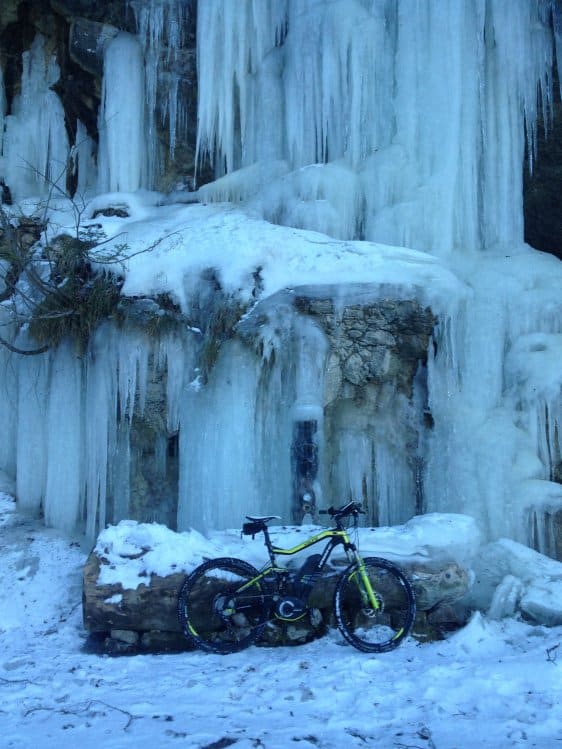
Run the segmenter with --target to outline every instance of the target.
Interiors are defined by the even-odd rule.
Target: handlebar
[[[359,503],[351,501],[338,508],[331,507],[324,510],[318,510],[319,514],[327,514],[334,518],[339,519],[351,515],[357,516],[359,514],[366,514]]]

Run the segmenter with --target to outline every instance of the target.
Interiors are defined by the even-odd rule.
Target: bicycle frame
[[[258,581],[268,577],[273,573],[278,580],[278,575],[285,573],[287,568],[278,566],[276,556],[292,556],[325,540],[329,541],[322,553],[315,568],[309,572],[311,578],[319,576],[335,548],[342,544],[350,562],[357,562],[359,575],[363,586],[357,585],[363,601],[375,610],[380,609],[380,604],[366,572],[362,557],[358,552],[356,545],[352,542],[346,529],[338,527],[324,530],[299,544],[293,547],[285,548],[274,546],[271,541],[268,526],[263,527],[265,545],[268,551],[270,562],[260,572],[259,576],[249,581],[241,588],[240,592]]]
[[[241,530],[243,535],[254,537],[262,532],[269,557],[259,570],[244,560],[228,557],[206,560],[187,576],[178,594],[178,617],[185,636],[196,646],[204,650],[221,654],[236,652],[258,641],[269,623],[282,622],[286,628],[308,616],[310,625],[296,631],[299,637],[320,633],[319,628],[329,623],[327,596],[332,595],[332,616],[346,641],[359,650],[369,653],[380,653],[395,649],[409,633],[413,625],[416,609],[414,592],[408,579],[396,565],[385,559],[370,556],[363,558],[342,521],[351,516],[355,519],[363,512],[360,505],[351,501],[339,509],[330,508],[319,513],[333,516],[333,525],[288,548],[272,543],[267,523],[277,516],[256,517],[247,515]],[[334,549],[343,545],[345,566],[325,569]],[[278,561],[278,557],[289,557],[305,551],[295,568],[289,569]],[[293,637],[294,633],[273,627],[272,637]],[[320,553],[306,554],[307,549],[322,544]]]

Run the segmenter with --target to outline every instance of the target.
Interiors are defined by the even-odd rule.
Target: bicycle
[[[178,596],[178,617],[185,637],[195,646],[205,651],[222,654],[237,652],[256,642],[269,621],[295,622],[310,614],[309,597],[314,585],[323,576],[326,564],[335,548],[342,544],[349,564],[337,578],[333,599],[333,609],[337,625],[346,641],[361,651],[379,653],[393,650],[407,637],[413,625],[416,609],[414,593],[407,577],[395,564],[382,558],[361,556],[343,524],[345,518],[352,517],[356,526],[358,515],[364,512],[357,503],[349,502],[341,508],[319,511],[332,517],[334,527],[324,530],[291,548],[280,548],[272,544],[267,524],[278,516],[247,516],[241,534],[254,536],[262,532],[270,560],[260,571],[241,559],[221,558],[207,561],[198,566],[184,581]],[[276,556],[291,556],[324,540],[328,541],[322,553],[309,556],[297,572],[292,572],[277,563]]]

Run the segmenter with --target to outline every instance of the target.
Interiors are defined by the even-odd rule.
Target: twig
[[[84,717],[84,714],[90,713],[94,705],[100,705],[120,713],[127,716],[127,722],[123,728],[123,731],[127,731],[135,720],[141,719],[143,716],[136,716],[128,711],[100,700],[91,700],[83,706],[77,706],[70,708],[56,708],[40,705],[28,708],[24,713],[24,718],[36,712],[44,711],[56,713],[63,715],[73,715],[77,717]],[[89,717],[95,717],[91,715]]]
[[[5,684],[24,684],[29,685],[40,686],[38,683],[27,679],[17,679],[13,680],[4,678],[5,677],[0,677],[0,683]]]
[[[556,651],[559,647],[560,643],[557,643],[557,644],[551,647],[546,649],[547,658],[547,662],[556,663],[557,659],[557,655]]]

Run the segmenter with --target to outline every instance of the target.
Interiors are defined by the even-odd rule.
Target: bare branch
[[[21,349],[13,345],[1,336],[0,337],[0,343],[10,351],[13,353],[24,355],[38,355],[44,353],[49,350],[50,346],[46,345],[38,349],[28,350]]]
[[[77,717],[95,717],[101,713],[98,712],[94,713],[93,708],[97,705],[102,706],[110,710],[118,712],[127,717],[127,721],[122,730],[127,731],[135,720],[141,719],[143,716],[134,715],[128,711],[100,700],[93,699],[82,705],[77,705],[66,708],[56,708],[45,705],[38,705],[27,708],[23,714],[25,718],[37,712],[48,712],[57,713],[63,715],[73,715]]]

